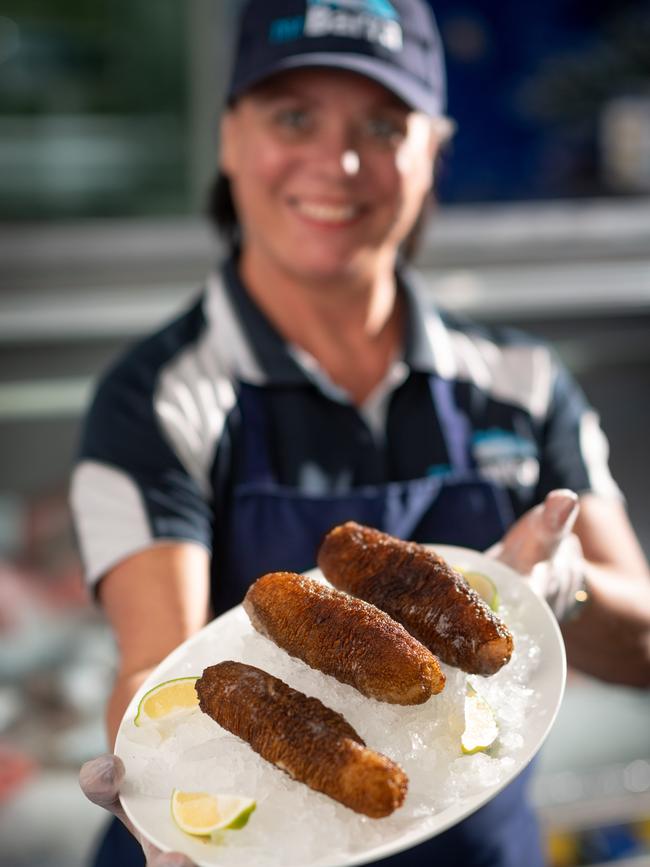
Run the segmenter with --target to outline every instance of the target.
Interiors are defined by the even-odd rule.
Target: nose
[[[332,177],[351,179],[357,176],[361,170],[361,156],[358,144],[358,137],[353,126],[340,120],[322,127],[316,141],[316,151],[315,155],[320,172],[328,174]]]

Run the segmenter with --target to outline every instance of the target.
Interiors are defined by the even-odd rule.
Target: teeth
[[[297,202],[297,207],[300,212],[311,218],[326,222],[341,222],[352,219],[357,215],[358,209],[352,205],[341,206],[319,203]]]

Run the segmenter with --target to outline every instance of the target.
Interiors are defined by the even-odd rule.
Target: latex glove
[[[511,527],[502,540],[486,552],[528,578],[532,587],[538,594],[546,599],[559,620],[564,619],[575,607],[577,594],[584,589],[584,561],[582,549],[578,538],[571,532],[579,511],[578,495],[569,490],[559,489],[550,492],[542,503],[527,512]]]
[[[82,791],[89,800],[116,816],[129,830],[142,846],[145,856],[147,867],[195,867],[194,863],[185,855],[178,853],[163,853],[135,830],[127,818],[119,800],[119,790],[125,774],[123,762],[116,756],[108,754],[87,762],[81,768],[79,779]]]

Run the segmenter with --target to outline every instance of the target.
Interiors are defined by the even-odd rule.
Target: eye
[[[273,116],[273,121],[277,126],[287,130],[296,131],[303,131],[309,128],[311,120],[309,113],[306,109],[297,107],[288,107],[278,109]]]
[[[367,133],[372,139],[385,144],[396,144],[400,142],[405,134],[405,129],[404,124],[397,120],[389,117],[377,117],[368,119],[366,126]]]

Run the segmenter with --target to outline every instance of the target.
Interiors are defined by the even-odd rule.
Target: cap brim
[[[390,91],[410,107],[432,116],[438,116],[444,113],[444,104],[442,94],[444,90],[444,81],[440,81],[440,88],[436,90],[424,86],[401,70],[393,68],[377,58],[355,54],[320,52],[311,52],[282,59],[265,69],[257,70],[254,77],[238,83],[229,95],[231,99],[237,98],[249,89],[275,74],[291,69],[304,68],[326,68],[347,70],[364,76],[380,84]]]

